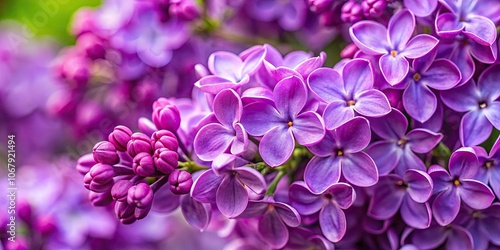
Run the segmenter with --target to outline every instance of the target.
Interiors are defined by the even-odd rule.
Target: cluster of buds
[[[352,0],[344,1],[322,0],[309,0],[310,11],[318,14],[323,25],[330,26],[338,25],[342,23],[354,23],[361,20],[379,18],[385,13],[388,6],[388,0]]]
[[[78,160],[77,169],[84,177],[84,186],[90,190],[90,201],[97,206],[105,206],[115,201],[115,213],[122,223],[129,224],[146,216],[152,207],[154,195],[162,187],[169,188],[170,192],[177,195],[189,194],[193,181],[191,174],[186,170],[179,168],[179,142],[175,134],[180,125],[180,116],[177,107],[169,103],[165,98],[156,101],[153,107],[153,126],[161,129],[153,132],[150,136],[141,132],[133,133],[130,128],[120,125],[115,127],[108,137],[107,141],[98,142],[94,147],[92,153],[83,156]]]

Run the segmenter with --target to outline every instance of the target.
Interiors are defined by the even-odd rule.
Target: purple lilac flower
[[[307,148],[315,155],[309,162],[306,167],[304,174],[304,180],[308,187],[315,193],[323,193],[330,186],[339,181],[342,173],[348,182],[354,185],[365,187],[374,185],[378,180],[378,172],[375,163],[368,154],[361,151],[370,143],[371,133],[368,120],[362,117],[355,117],[334,130],[328,130],[323,140],[316,144]]]
[[[375,55],[380,55],[379,64],[382,73],[387,81],[392,85],[394,85],[402,81],[409,71],[409,64],[407,59],[413,59],[421,57],[428,53],[438,44],[438,40],[430,35],[422,34],[416,36],[410,40],[415,27],[415,19],[413,13],[407,10],[401,10],[394,15],[390,20],[387,28],[381,24],[373,21],[361,21],[351,26],[349,32],[354,43],[365,53]]]
[[[319,212],[319,222],[323,235],[329,240],[333,242],[337,242],[342,239],[346,232],[347,223],[343,209],[347,209],[351,206],[356,198],[356,194],[350,185],[343,183],[336,183],[329,186],[327,190],[319,195],[312,193],[305,183],[301,181],[300,182],[296,182],[291,185],[289,193],[291,201],[291,205],[302,215],[310,215]]]
[[[466,229],[461,226],[454,224],[447,226],[440,226],[434,223],[429,228],[425,229],[419,229],[407,228],[403,233],[402,237],[401,242],[405,242],[407,240],[419,249],[435,249],[444,243],[444,249],[458,249],[471,250],[475,249],[472,237],[470,233]]]
[[[341,76],[336,70],[328,68],[321,68],[316,70],[311,73],[307,80],[309,86],[316,98],[329,104],[325,109],[323,115],[327,129],[334,129],[354,117],[356,112],[364,116],[373,117],[377,117],[385,115],[390,112],[390,105],[385,95],[380,91],[373,88],[373,72],[371,67],[369,61],[362,59],[353,59],[343,67]]]
[[[299,227],[295,228],[289,228],[289,240],[286,245],[286,248],[295,249],[315,249],[334,250],[334,244],[328,240],[324,237],[316,233],[306,229]]]
[[[491,189],[482,182],[472,179],[479,168],[477,156],[472,148],[465,147],[458,150],[453,153],[449,161],[449,173],[443,168],[438,165],[431,166],[428,171],[434,183],[434,192],[436,196],[432,204],[432,210],[436,221],[441,225],[448,225],[455,219],[459,211],[461,202],[462,201],[473,209],[484,209],[491,205],[495,197]]]
[[[250,201],[247,208],[245,210],[238,218],[252,218],[259,217],[258,224],[258,233],[263,240],[273,248],[282,248],[287,242],[289,238],[289,232],[287,226],[292,227],[298,227],[301,222],[301,218],[298,212],[291,206],[285,203],[275,201],[272,196],[266,196],[263,200],[257,201]]]
[[[303,110],[307,101],[307,90],[303,81],[299,78],[295,76],[291,76],[280,81],[276,86],[273,92],[274,96],[274,106],[267,102],[257,102],[246,105],[243,109],[243,113],[241,121],[248,133],[254,136],[263,136],[259,146],[259,151],[264,161],[270,166],[275,167],[283,164],[289,159],[293,152],[295,145],[295,140],[301,145],[308,146],[318,142],[324,137],[325,131],[323,121],[319,115],[312,111]]]
[[[406,79],[403,83],[407,86],[403,94],[403,104],[405,109],[411,117],[422,123],[430,119],[436,110],[438,101],[435,95],[431,89],[442,90],[447,90],[452,88],[460,82],[461,78],[461,74],[457,66],[447,59],[439,59],[435,60],[436,52],[435,50],[425,56],[414,60],[412,66]]]
[[[500,102],[496,100],[500,97],[500,89],[498,86],[498,79],[500,79],[500,64],[494,64],[482,72],[476,85],[473,79],[459,87],[454,88],[450,90],[441,92],[441,98],[446,105],[457,112],[466,112],[463,116],[460,125],[460,140],[463,146],[472,146],[477,145],[485,141],[489,136],[493,127],[500,129]]]
[[[433,13],[436,8],[438,4],[438,0],[403,0],[403,4],[417,16],[420,17],[424,17],[428,16]]]
[[[246,1],[246,10],[251,17],[257,20],[265,22],[269,22],[277,20],[279,24],[284,30],[291,31],[295,31],[299,29],[304,25],[307,15],[307,6],[304,0],[286,0],[282,1],[274,0],[256,0],[254,1]]]
[[[394,170],[397,175],[404,176],[406,169],[412,169],[425,171],[426,167],[422,161],[415,153],[427,153],[433,149],[443,138],[442,134],[433,132],[429,130],[420,128],[414,129],[407,133],[408,126],[408,122],[405,116],[397,109],[393,109],[389,114],[383,117],[370,119],[372,130],[382,139],[371,144],[366,151],[372,158],[375,162],[378,168],[379,174],[387,174]]]
[[[237,89],[248,83],[252,74],[254,74],[261,64],[266,51],[262,48],[248,55],[244,60],[239,56],[229,52],[223,51],[214,52],[208,59],[208,68],[212,74],[212,75],[205,76],[195,83],[195,86],[207,93],[216,94],[227,88],[233,89]]]
[[[489,207],[482,210],[464,209],[465,212],[458,216],[463,215],[463,223],[462,223],[471,235],[474,243],[474,249],[483,250],[489,249],[488,246],[490,242],[497,246],[500,245],[500,203],[496,202]]]
[[[231,218],[240,215],[247,207],[249,200],[249,195],[247,189],[256,194],[262,194],[266,187],[265,180],[259,172],[249,167],[245,167],[246,161],[236,156],[228,154],[223,154],[213,160],[212,169],[206,171],[195,181],[191,190],[191,196],[196,200],[203,203],[216,203],[221,213],[226,216]]]
[[[435,22],[436,30],[438,35],[447,38],[452,38],[459,34],[462,34],[470,38],[478,43],[486,46],[490,46],[495,42],[497,34],[495,24],[493,20],[498,19],[498,14],[500,11],[500,4],[495,1],[470,1],[444,0],[442,2],[452,13],[445,13],[438,15]],[[492,19],[489,18],[491,15]]]
[[[382,220],[386,220],[392,217],[399,211],[404,222],[408,225],[414,228],[423,229],[430,226],[432,219],[431,209],[428,201],[432,194],[433,186],[433,182],[429,175],[425,172],[418,170],[408,169],[402,177],[393,174],[380,177],[379,181],[374,188],[374,193],[371,199],[369,208],[368,215],[374,218]]]
[[[478,157],[479,163],[479,167],[474,179],[481,181],[481,182],[489,185],[498,198],[500,195],[500,136],[494,144],[489,154],[488,155],[484,148],[477,146],[473,147]]]
[[[194,140],[194,151],[201,160],[210,161],[229,150],[232,154],[237,155],[241,154],[247,150],[249,142],[247,132],[240,122],[242,114],[243,105],[239,96],[236,92],[231,89],[225,89],[217,94],[213,102],[214,115],[219,123],[210,123],[202,127],[197,134]]]

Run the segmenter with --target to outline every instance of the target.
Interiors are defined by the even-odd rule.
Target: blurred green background
[[[56,39],[63,45],[68,45],[73,44],[75,40],[69,33],[69,28],[72,16],[77,9],[84,6],[94,7],[100,5],[101,0],[0,0],[0,20],[10,19],[18,21],[25,24],[36,36],[50,35]]]

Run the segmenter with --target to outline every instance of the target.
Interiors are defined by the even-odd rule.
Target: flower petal
[[[343,211],[332,203],[327,203],[324,208],[320,212],[319,217],[319,221],[322,233],[329,240],[333,242],[337,242],[341,240],[345,234],[347,227],[347,223],[345,215]]]
[[[321,67],[326,59],[326,53],[322,52],[321,52],[319,56],[310,58],[309,59],[301,60],[300,63],[293,67],[304,79],[307,79],[311,72]],[[285,62],[288,58],[285,57]]]
[[[230,174],[224,178],[220,184],[216,194],[216,203],[219,210],[223,215],[229,218],[232,218],[239,215],[246,209],[248,202],[248,195],[247,191],[243,185],[238,181],[234,175]]]
[[[455,219],[458,214],[460,206],[460,197],[457,188],[451,188],[437,195],[435,199],[432,204],[432,209],[435,220],[441,225],[444,226],[449,224]]]
[[[373,195],[370,201],[368,209],[368,215],[374,219],[383,220],[389,219],[395,215],[399,209],[403,200],[405,196],[405,190],[401,187],[395,184],[400,178],[395,176],[391,175],[389,176],[384,176],[380,178],[380,182],[375,186]]]
[[[462,179],[466,179],[471,178],[475,175],[479,166],[478,159],[473,149],[469,147],[461,148],[454,152],[452,154],[449,161],[449,171],[452,176],[456,176]]]
[[[323,201],[321,196],[313,194],[307,187],[305,183],[306,182],[298,181],[292,184],[289,189],[289,193],[291,204],[299,213],[305,215],[309,215],[313,214],[317,212],[321,209],[323,205]]]
[[[377,167],[378,171],[380,175],[385,175],[391,172],[395,168],[398,161],[402,153],[402,150],[398,149],[394,142],[379,141],[372,144],[367,148],[365,152],[370,155],[370,156],[374,161]]]
[[[411,242],[416,245],[420,249],[434,249],[438,247],[446,241],[448,235],[445,227],[437,226],[431,226],[431,227],[424,230],[420,229],[421,230],[414,230],[411,237]]]
[[[249,142],[248,139],[248,135],[243,126],[241,123],[238,123],[233,126],[236,135],[233,137],[233,141],[231,147],[230,152],[235,155],[239,155],[243,153],[247,150]]]
[[[474,209],[484,209],[490,206],[495,198],[495,196],[489,187],[482,183],[476,180],[467,179],[461,181],[462,186],[459,186],[459,191],[463,202],[469,206]]]
[[[462,227],[454,224],[453,228],[453,232],[449,234],[448,239],[445,245],[445,249],[474,249],[474,246],[472,237],[468,231]]]
[[[215,98],[213,102],[213,111],[217,119],[220,123],[224,125],[228,128],[232,128],[234,122],[238,122],[240,120],[242,112],[242,103],[239,96],[234,90],[230,89],[225,89],[218,93]]]
[[[436,8],[438,2],[434,0],[404,0],[403,2],[405,6],[415,14],[415,16],[421,17],[425,17],[430,15]]]
[[[308,163],[305,170],[304,174],[304,178],[305,182],[312,192],[317,194],[322,193],[326,190],[333,184],[338,182],[340,178],[340,162],[334,157],[322,157],[314,156]]]
[[[356,194],[353,187],[348,184],[344,183],[335,183],[328,188],[323,195],[328,194],[330,194],[332,198],[331,198],[339,208],[344,209],[348,209],[354,202],[356,198]]]
[[[421,80],[428,86],[434,89],[441,90],[446,90],[452,88],[460,82],[461,78],[461,74],[459,69],[454,63],[449,60],[445,59],[436,59],[431,65],[427,71],[426,71]]]
[[[210,204],[201,203],[193,199],[190,196],[186,195],[181,197],[181,210],[184,217],[188,224],[201,231],[204,231],[207,227],[210,221],[211,217],[211,208]]]
[[[194,140],[194,149],[197,155],[201,160],[210,161],[214,159],[219,155],[225,152],[229,147],[234,138],[233,132],[229,130],[225,127],[221,125],[216,123],[204,125],[197,134]]]
[[[256,170],[252,168],[246,167],[239,167],[233,170],[237,173],[237,177],[242,184],[243,184],[255,193],[258,194],[262,194],[265,190],[267,186],[264,177]]]
[[[301,114],[294,119],[293,120],[293,124],[291,128],[295,138],[300,145],[307,146],[311,145],[317,142],[324,138],[325,132],[325,127],[322,119],[317,113],[310,111]]]
[[[492,102],[496,100],[500,97],[500,89],[498,85],[500,77],[500,64],[494,64],[483,71],[479,78],[478,83],[478,87],[483,97],[487,98],[488,101]]]
[[[243,63],[240,57],[232,53],[224,51],[218,51],[213,53],[209,56],[208,63],[208,67],[211,73],[215,75],[223,78],[232,79],[236,79],[240,77],[239,72],[243,65]]]
[[[297,227],[301,224],[300,216],[296,210],[292,207],[285,203],[277,202],[273,204],[276,211],[285,224],[290,227]]]
[[[352,108],[347,106],[345,101],[334,101],[328,104],[323,113],[323,117],[325,124],[326,129],[331,130],[336,128],[340,126],[354,117],[354,112]]]
[[[439,15],[436,19],[435,23],[435,27],[438,35],[441,37],[448,39],[452,39],[454,38],[461,33],[464,28],[464,25],[460,22],[459,21],[455,14],[451,13],[446,13]]]
[[[368,120],[362,117],[355,117],[350,120],[339,127],[335,130],[335,134],[338,141],[345,153],[353,153],[358,152],[364,149],[369,143],[371,139],[371,132]]]
[[[259,145],[259,151],[263,159],[269,166],[274,167],[279,166],[285,163],[290,157],[292,155],[295,144],[294,138],[291,129],[283,127],[275,127],[264,135]]]
[[[407,10],[408,9],[404,9],[399,11],[391,17],[388,26],[389,41],[393,49],[399,49],[397,50],[403,49],[408,42],[411,37],[415,27],[415,18],[411,11]]]
[[[373,160],[366,153],[362,152],[355,153],[351,153],[344,156],[344,159],[341,160],[342,172],[347,181],[352,184],[361,187],[366,187],[371,186],[377,183],[378,179],[378,171],[376,166]]]
[[[258,231],[263,240],[267,243],[273,248],[282,248],[286,243],[288,241],[289,235],[288,229],[276,212],[272,211],[268,211],[263,215],[259,221],[258,226]]]
[[[423,203],[418,203],[406,196],[401,206],[401,216],[404,221],[407,225],[417,229],[424,229],[429,227],[432,220],[432,215],[430,207],[427,202]]]
[[[257,102],[246,105],[243,109],[243,112],[241,122],[248,133],[254,136],[261,136],[276,127],[287,123],[284,119],[272,105],[266,102]]]
[[[347,63],[344,67],[342,71],[342,77],[345,89],[347,96],[351,97],[362,91],[371,89],[373,86],[374,77],[372,68],[369,61],[365,59],[353,59]]]
[[[226,78],[221,77],[213,75],[208,75],[210,76],[205,76],[195,83],[195,86],[202,90],[204,92],[211,94],[216,94],[225,89],[237,89],[242,86],[249,82],[249,76],[246,76],[238,82],[233,82],[233,81]]]
[[[409,71],[409,64],[405,57],[400,54],[393,57],[391,54],[385,54],[379,58],[379,63],[382,74],[389,84],[393,85],[393,86],[401,82],[407,75]]]
[[[403,96],[403,102],[405,109],[411,117],[422,123],[430,119],[436,110],[437,106],[437,101],[436,97],[432,91],[426,86],[418,82],[414,82],[404,91]]]
[[[414,152],[423,154],[429,152],[440,142],[443,137],[442,133],[435,133],[426,129],[414,129],[407,134],[408,141],[408,145]]]
[[[438,39],[432,36],[425,34],[420,34],[411,39],[404,49],[400,54],[405,57],[408,58],[413,59],[421,57],[432,51],[437,45],[440,41]]]
[[[483,16],[477,15],[473,15],[475,16],[471,17],[464,23],[465,29],[463,32],[465,36],[466,36],[478,43],[485,46],[490,46],[496,41],[497,33],[495,25],[490,19]]]
[[[433,187],[433,183],[431,178],[426,172],[417,170],[410,169],[405,172],[404,177],[405,182],[408,183],[407,191],[410,198],[419,203],[423,203],[429,200],[430,196],[432,195]]]
[[[311,73],[307,79],[308,85],[315,97],[320,100],[330,103],[331,102],[340,100],[344,100],[344,84],[342,78],[338,72],[330,68],[320,68],[315,70]]]
[[[355,111],[364,116],[371,117],[378,117],[383,116],[387,114],[391,111],[391,107],[389,102],[386,96],[380,91],[375,89],[370,89],[372,90],[367,90],[360,93],[357,97],[356,103],[354,107]]]
[[[407,169],[412,169],[424,171],[426,170],[426,167],[422,160],[416,155],[406,146],[402,151],[401,157],[399,159],[395,168],[395,173],[401,176],[403,176]]]
[[[458,112],[464,112],[476,109],[479,101],[480,97],[473,81],[469,81],[461,86],[445,91],[441,91],[441,98],[444,103],[449,107],[454,110]]]
[[[376,134],[384,139],[396,141],[404,137],[407,129],[408,129],[408,121],[402,112],[397,109],[392,109],[390,113],[382,117],[378,118],[370,118],[370,124],[371,128]]]
[[[217,189],[222,181],[223,177],[218,176],[211,170],[207,170],[198,177],[193,184],[190,195],[196,200],[203,203],[215,203],[216,199],[216,193]]]
[[[387,53],[387,48],[389,48],[389,42],[385,39],[383,39],[387,37],[387,30],[385,26],[379,23],[372,21],[359,21],[350,27],[349,32],[351,38],[358,48],[364,52],[368,54],[374,55],[383,54]]]
[[[282,80],[278,82],[273,92],[275,101],[276,107],[281,114],[285,116],[290,116],[292,119],[296,117],[306,104],[307,100],[307,90],[305,85],[301,79],[295,76],[291,76]]]
[[[460,140],[463,146],[474,146],[479,144],[485,141],[490,135],[492,130],[492,126],[490,122],[485,115],[486,112],[481,112],[481,110],[477,110],[466,113],[462,118],[460,125]]]

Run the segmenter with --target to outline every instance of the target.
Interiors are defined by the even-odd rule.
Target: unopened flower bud
[[[122,224],[131,224],[137,220],[134,215],[134,214],[136,207],[133,205],[131,205],[126,202],[116,202],[115,207],[115,213]]]
[[[127,202],[128,204],[132,204],[138,208],[145,208],[151,205],[154,197],[153,191],[149,185],[145,183],[140,183],[135,186],[132,186],[128,191]]]
[[[142,152],[145,152],[150,154],[152,153],[151,140],[147,135],[137,132],[139,133],[136,133],[132,134],[131,139],[128,143],[127,146],[127,152],[133,157]]]
[[[127,180],[120,180],[116,182],[115,183],[111,190],[111,195],[114,200],[121,201],[126,201],[128,193],[128,191],[133,185],[133,183],[131,181]]]
[[[57,228],[55,219],[53,216],[49,215],[43,215],[39,217],[38,217],[35,223],[35,227],[39,233],[40,232],[43,235],[48,235],[55,231],[56,231]]]
[[[113,184],[114,170],[112,166],[107,164],[97,163],[90,170],[84,177],[84,186],[88,189],[95,192],[101,193],[106,191],[110,189]]]
[[[120,159],[113,144],[107,141],[101,141],[96,144],[93,149],[93,156],[95,161],[98,162],[105,164],[112,165],[119,163]]]
[[[91,191],[89,193],[89,197],[88,195],[89,200],[93,206],[106,206],[110,204],[113,200],[111,196],[111,194],[110,190],[108,190],[102,193],[99,193]]]
[[[141,152],[134,157],[132,166],[134,171],[137,175],[147,177],[147,176],[151,176],[155,174],[155,169],[153,160],[152,156],[148,153],[144,152]]]
[[[363,19],[363,9],[361,6],[361,4],[354,0],[349,0],[342,6],[341,13],[341,17],[342,21],[347,22],[354,23]]]
[[[120,125],[114,128],[113,132],[110,133],[108,137],[109,142],[111,142],[115,147],[118,151],[126,151],[128,142],[132,139],[131,138],[132,132],[128,127]]]
[[[138,220],[142,219],[146,217],[150,211],[152,206],[152,204],[151,204],[148,206],[143,208],[139,208],[137,207],[134,212],[134,217]]]
[[[85,86],[89,82],[91,74],[89,69],[90,67],[90,63],[88,59],[81,56],[70,56],[70,58],[67,58],[61,68],[62,72],[61,74],[65,76],[66,79],[76,86]]]
[[[171,132],[167,130],[160,130],[152,134],[152,146],[154,150],[156,150],[160,148],[166,148],[172,151],[173,151],[177,152],[178,148],[178,142],[176,136]]]
[[[334,0],[309,0],[310,10],[316,13],[321,13],[326,11],[332,8],[332,7]]]
[[[191,174],[187,171],[175,169],[170,175],[169,178],[170,189],[172,193],[180,195],[181,194],[185,194],[189,193],[193,183],[193,180]]]
[[[169,11],[170,15],[174,16],[182,20],[186,21],[190,21],[195,19],[200,16],[200,13],[194,2],[191,0],[173,0],[175,1],[171,1],[171,3],[169,7]]]
[[[89,172],[92,167],[97,163],[94,159],[93,153],[89,153],[80,157],[77,162],[76,169],[80,174],[85,175]]]
[[[362,9],[363,7],[364,16],[369,17],[375,17],[373,18],[379,17],[383,14],[387,6],[387,0],[365,0],[361,3]]]
[[[153,113],[152,118],[154,123],[158,129],[164,129],[172,131],[176,131],[180,125],[180,113],[177,107],[170,102],[165,98],[160,98],[154,102],[153,107]]]
[[[166,148],[160,148],[155,151],[153,158],[154,162],[154,166],[155,166],[157,170],[165,174],[170,174],[178,165],[178,159],[179,155],[176,151],[172,151]]]
[[[101,40],[95,35],[91,33],[86,33],[78,37],[77,44],[78,48],[89,58],[93,60],[100,59],[104,59],[106,51]]]

